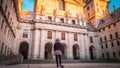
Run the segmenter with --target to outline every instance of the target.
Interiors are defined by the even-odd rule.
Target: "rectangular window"
[[[77,34],[74,34],[74,41],[78,41],[78,39]]]
[[[24,29],[23,32],[23,38],[28,38],[28,29]]]
[[[93,38],[94,37],[90,36],[90,43],[93,43]]]
[[[100,42],[102,43],[102,38],[100,38]]]
[[[103,49],[103,45],[101,45],[101,49]]]
[[[64,0],[60,0],[59,5],[60,6],[60,10],[63,10],[64,12],[65,8],[65,4]]]
[[[106,42],[106,48],[108,48],[108,44]]]
[[[104,58],[104,52],[102,55],[102,58]]]
[[[8,18],[9,20],[10,13],[9,11],[8,14]]]
[[[75,20],[72,20],[72,24],[75,25]]]
[[[107,59],[110,59],[110,57],[109,53],[106,53],[107,57]]]
[[[118,41],[117,40],[117,45],[120,46],[120,42]]]
[[[64,23],[64,18],[60,18],[60,22],[63,23]]]
[[[48,39],[52,39],[52,31],[48,31],[47,36]]]
[[[52,17],[48,16],[48,21],[52,21]]]
[[[110,39],[112,39],[112,34],[110,34]]]
[[[113,53],[113,57],[116,57],[116,55],[114,51]]]
[[[64,40],[65,40],[65,32],[62,32],[61,35],[61,39]]]
[[[120,55],[120,50],[119,52],[119,57]]]
[[[1,29],[3,28],[4,20],[2,20]]]
[[[4,3],[3,2],[3,0],[0,0],[0,4]]]
[[[117,31],[115,34],[116,38],[118,38],[119,37]]]
[[[2,55],[4,47],[4,43],[2,43],[0,54],[1,53]]]
[[[111,41],[111,46],[114,47],[114,43],[112,42]]]
[[[104,38],[106,42],[107,40],[106,35]]]

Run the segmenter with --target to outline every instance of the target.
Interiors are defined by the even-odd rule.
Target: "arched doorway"
[[[80,58],[79,45],[78,44],[74,44],[73,47],[73,59],[80,59]]]
[[[28,55],[29,45],[27,42],[21,42],[19,48],[19,52],[23,57],[24,59],[28,59]]]
[[[90,46],[89,50],[90,54],[90,59],[93,59],[91,60],[95,59],[95,47],[94,46]]]
[[[62,57],[63,59],[67,59],[67,47],[65,43],[62,43]]]
[[[45,53],[44,58],[47,59],[53,59],[52,50],[52,46],[53,46],[51,42],[49,42],[45,44]]]

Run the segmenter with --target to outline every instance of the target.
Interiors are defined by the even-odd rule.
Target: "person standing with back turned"
[[[54,48],[54,52],[56,60],[57,67],[59,67],[59,66],[63,68],[64,68],[61,62],[62,50],[62,44],[61,44],[59,39],[57,38],[55,41]]]

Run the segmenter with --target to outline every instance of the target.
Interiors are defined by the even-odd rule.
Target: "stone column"
[[[35,60],[39,58],[39,48],[40,44],[39,46],[40,38],[40,30],[36,29],[35,31],[34,44],[34,48],[33,59],[35,59]]]
[[[45,47],[45,30],[43,28],[41,31],[41,38],[40,42],[41,40],[40,46],[41,44],[40,49],[40,59],[43,60],[44,59]]]
[[[73,46],[72,42],[73,38],[72,33],[69,32],[68,35],[68,46],[67,51],[68,57],[69,59],[73,59],[73,50],[72,46]]]
[[[84,39],[84,35],[82,34],[80,34],[80,39],[81,47],[80,54],[80,58],[83,59],[85,58],[85,46],[84,43],[85,45],[84,41],[85,43]]]
[[[85,41],[85,59],[88,60],[89,58],[89,40],[87,39],[89,39],[87,34],[84,35]]]

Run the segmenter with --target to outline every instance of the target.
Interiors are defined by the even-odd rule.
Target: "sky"
[[[23,10],[32,11],[33,11],[34,7],[34,0],[23,0],[23,2],[22,6]],[[114,9],[113,10],[113,5],[115,5],[117,9],[118,8],[120,7],[120,0],[110,0],[110,6],[109,4],[110,10],[112,13]]]

